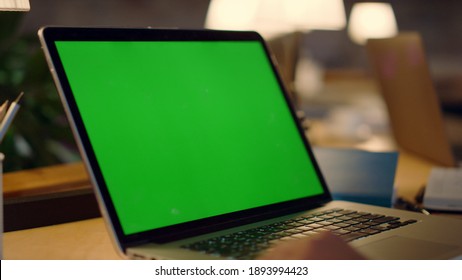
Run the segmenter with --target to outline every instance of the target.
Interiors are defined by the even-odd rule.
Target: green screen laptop
[[[312,235],[316,232],[299,232],[297,237],[290,236],[288,230],[296,230],[288,224],[304,221],[306,226],[316,229],[310,219],[331,214],[388,212],[380,215],[411,221],[396,232],[422,227],[426,218],[416,214],[343,202],[333,202],[274,65],[264,42],[256,32],[243,32],[192,30],[70,28],[42,28],[39,34],[53,75],[108,226],[121,253],[130,258],[166,259],[253,258],[279,239],[289,239]],[[244,243],[253,245],[237,247],[237,239],[219,245],[223,250],[205,247],[220,236],[233,236],[270,227],[274,238],[276,232],[272,225],[283,223],[280,235],[261,245],[250,237]],[[413,255],[375,255],[367,250],[368,239],[373,243],[388,237],[390,230],[348,239],[372,258],[413,258]],[[460,237],[453,240],[445,234],[450,243],[428,252],[428,258],[450,258],[462,253]],[[462,232],[462,226],[460,222],[452,228],[459,237]],[[354,236],[351,230],[347,236]]]

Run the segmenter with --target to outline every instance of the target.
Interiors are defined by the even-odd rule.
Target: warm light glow
[[[259,4],[259,0],[212,0],[209,5],[205,25],[205,27],[214,29],[247,30],[252,26],[257,10]]]
[[[285,17],[292,22],[293,25],[301,29],[318,30],[340,30],[346,27],[346,19],[344,6],[343,4],[343,0],[284,0],[285,6]]]
[[[368,38],[383,38],[395,36],[398,32],[396,21],[391,5],[387,3],[356,3],[352,9],[348,30],[350,38],[355,42],[359,44],[365,44]]]
[[[205,27],[213,29],[244,30],[256,30],[263,34],[266,38],[276,35],[297,31],[307,31],[315,29],[332,30],[338,30],[344,28],[346,24],[346,20],[344,6],[342,0],[212,0],[209,6]]]
[[[29,11],[30,9],[30,5],[29,0],[0,0],[0,11]]]

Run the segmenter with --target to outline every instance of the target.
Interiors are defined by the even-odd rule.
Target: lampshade
[[[30,9],[30,5],[29,0],[0,0],[0,11],[29,11]]]
[[[396,21],[393,10],[390,4],[386,3],[356,3],[353,7],[351,12],[348,31],[350,37],[356,44],[365,44],[368,38],[382,38],[391,37],[397,34],[398,30]]]
[[[342,0],[212,0],[209,6],[205,26],[214,29],[243,30],[257,30],[267,38],[276,35],[298,31],[307,31],[315,29],[334,30],[338,30],[344,28],[346,24],[346,19],[344,7]]]
[[[345,10],[343,0],[284,0],[285,6],[285,17],[296,29],[301,30],[340,30],[346,27],[346,22]]]
[[[247,30],[253,23],[256,12],[259,4],[259,0],[211,0],[209,5],[205,23],[205,27],[210,28],[219,29],[242,30]]]

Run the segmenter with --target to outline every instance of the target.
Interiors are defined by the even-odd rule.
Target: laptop
[[[252,259],[275,243],[311,235],[324,230],[330,230],[342,236],[367,257],[374,259],[449,259],[462,255],[462,221],[379,207],[333,200],[298,121],[276,67],[262,37],[254,32],[186,30],[47,27],[39,31],[40,40],[107,225],[118,251],[125,257],[135,259]]]
[[[431,160],[440,165],[450,167],[457,166],[462,160],[462,143],[451,143],[446,130],[440,103],[432,81],[421,37],[417,32],[404,32],[394,37],[381,39],[369,39],[366,46],[370,63],[375,77],[378,82],[388,109],[391,126],[398,145],[405,149]]]

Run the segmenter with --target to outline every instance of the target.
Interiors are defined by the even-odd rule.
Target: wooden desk
[[[16,259],[22,260],[47,259],[55,260],[66,259],[74,259],[78,260],[85,259],[91,259],[96,260],[101,259],[114,260],[122,258],[115,250],[102,218],[96,218],[87,220],[51,226],[50,226],[4,233],[4,258],[13,260]]]
[[[73,163],[54,166],[21,171],[10,172],[4,174],[4,188],[3,190],[5,199],[14,198],[23,198],[23,197],[62,192],[73,190],[87,189],[90,188],[90,182],[84,166],[82,162],[76,162],[78,163]]]
[[[76,163],[5,173],[4,176],[4,227],[5,231],[12,231],[58,224],[80,220],[93,218],[101,216],[99,210],[88,176],[82,163]]]
[[[113,246],[108,233],[106,229],[102,218],[96,218],[87,220],[31,229],[4,233],[4,259],[121,259]],[[410,199],[412,199],[420,187],[425,183],[431,168],[433,164],[415,156],[405,153],[401,153],[400,155],[396,177],[396,185],[398,188],[398,194]]]

